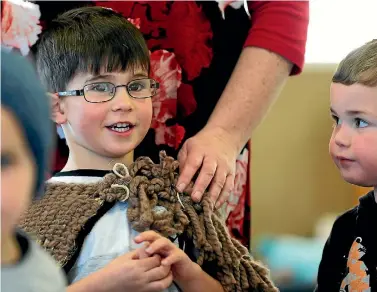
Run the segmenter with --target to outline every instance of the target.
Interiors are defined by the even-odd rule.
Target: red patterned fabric
[[[234,190],[231,194],[227,204],[226,205],[226,216],[227,220],[226,222],[229,229],[232,233],[237,232],[237,234],[243,238],[245,232],[244,228],[245,214],[245,205],[248,200],[247,198],[250,194],[250,185],[248,184],[249,170],[249,157],[250,153],[248,148],[245,148],[239,156],[236,163],[236,174],[235,179]]]
[[[148,47],[153,51],[153,48],[158,47],[168,49],[173,49],[179,64],[185,70],[188,80],[191,80],[198,76],[203,68],[209,66],[212,58],[212,51],[207,42],[212,38],[212,32],[210,23],[203,13],[200,7],[193,1],[184,1],[176,3],[164,1],[144,1],[134,2],[129,1],[125,2],[121,1],[96,1],[95,5],[111,8],[118,12],[122,13],[125,17],[133,19],[139,18],[141,22],[140,28],[143,34],[152,38],[147,38]],[[150,20],[147,16],[147,8],[150,15]],[[164,36],[161,38],[161,31],[164,31]],[[170,6],[168,11],[168,5]]]
[[[1,2],[1,44],[3,48],[7,48],[10,50],[14,48],[18,49],[22,55],[26,56],[29,52],[31,46],[37,41],[38,37],[42,30],[41,26],[39,24],[40,13],[38,5],[29,2],[13,0],[9,0]]]
[[[153,97],[152,101],[153,107],[153,117],[151,126],[155,131],[155,139],[156,145],[164,144],[177,149],[181,142],[184,136],[185,130],[182,126],[178,125],[167,126],[166,121],[171,118],[175,117],[177,113],[177,93],[181,83],[182,70],[176,59],[175,54],[164,50],[157,50],[150,54],[151,62],[151,77],[158,81],[161,84],[157,95]]]

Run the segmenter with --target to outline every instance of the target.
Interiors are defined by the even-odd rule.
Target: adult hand
[[[205,128],[196,135],[187,140],[184,144],[178,155],[178,159],[180,166],[180,173],[177,184],[177,189],[181,192],[189,185],[197,171],[200,171],[192,190],[192,199],[195,201],[200,201],[208,186],[210,195],[217,209],[228,199],[234,185],[236,160],[238,155],[238,150],[230,134],[219,128]]]

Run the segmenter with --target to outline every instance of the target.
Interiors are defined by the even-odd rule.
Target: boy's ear
[[[47,93],[50,99],[51,108],[52,114],[52,118],[55,123],[59,125],[66,123],[67,120],[66,117],[61,101],[58,95],[57,94]]]

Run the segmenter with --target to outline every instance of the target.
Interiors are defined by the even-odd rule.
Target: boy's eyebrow
[[[357,110],[348,110],[345,112],[349,115],[355,116],[354,115],[366,114],[366,112]]]
[[[109,74],[101,74],[99,75],[93,76],[89,78],[86,81],[85,79],[85,83],[90,82],[94,82],[100,79],[110,79],[108,78],[112,76]]]
[[[354,116],[361,115],[372,114],[368,112],[367,111],[357,110],[346,110],[346,114],[350,116]],[[330,108],[330,112],[335,115],[337,115],[337,114],[334,109]]]
[[[90,77],[86,80],[85,79],[85,83],[90,82],[94,82],[99,80],[108,79],[112,79],[113,76],[110,74],[101,74],[99,75],[98,75]],[[144,72],[139,72],[135,74],[133,74],[133,78],[143,78],[148,77],[148,74]]]
[[[139,72],[135,74],[134,73],[133,77],[148,77],[148,74],[143,72]]]
[[[351,116],[357,116],[361,115],[368,116],[371,120],[371,118],[375,120],[376,118],[377,120],[377,115],[375,111],[373,110],[349,110],[351,111],[346,111],[347,114]]]

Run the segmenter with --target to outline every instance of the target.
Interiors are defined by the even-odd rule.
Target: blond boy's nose
[[[334,140],[337,145],[341,147],[349,147],[351,143],[351,138],[352,140],[351,134],[347,128],[341,125],[335,134]]]

